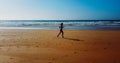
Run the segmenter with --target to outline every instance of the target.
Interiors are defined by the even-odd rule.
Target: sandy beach
[[[0,32],[0,63],[120,63],[120,30],[105,30],[107,31],[102,30],[96,31],[98,30],[91,30],[93,31],[87,30],[82,31],[80,30],[65,30],[65,37],[64,39],[60,37],[58,38],[56,37],[59,31],[55,30],[11,30],[5,30],[1,29]]]

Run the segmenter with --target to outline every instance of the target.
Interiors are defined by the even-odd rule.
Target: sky
[[[119,5],[120,0],[0,0],[0,20],[120,20],[120,3]]]

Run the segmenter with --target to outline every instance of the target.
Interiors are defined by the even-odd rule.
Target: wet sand
[[[0,30],[0,63],[120,63],[120,30],[116,30],[112,31],[113,30],[101,31],[97,31],[83,30],[85,31],[77,30],[66,30],[65,33],[65,37],[64,39],[60,37],[58,38],[56,37],[59,31],[55,30]]]

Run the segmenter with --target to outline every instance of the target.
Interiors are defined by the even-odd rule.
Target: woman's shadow
[[[83,40],[72,38],[67,38],[65,37],[64,39],[76,41],[85,41]]]

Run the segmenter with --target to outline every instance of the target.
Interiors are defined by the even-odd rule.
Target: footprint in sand
[[[47,63],[51,63],[53,62],[49,62]]]
[[[89,50],[85,50],[83,51],[87,51]]]
[[[76,50],[74,53],[75,54],[77,54]]]
[[[66,57],[68,57],[67,53],[65,56]]]
[[[37,46],[35,47],[40,47],[38,46]]]
[[[18,48],[20,48],[20,46],[15,46]]]
[[[104,48],[105,51],[107,48]]]
[[[15,59],[11,57],[10,59]]]

